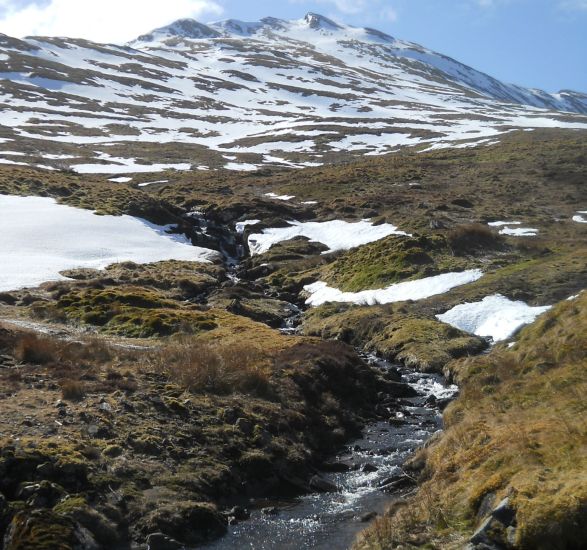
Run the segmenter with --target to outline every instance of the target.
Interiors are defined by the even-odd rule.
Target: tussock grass
[[[478,252],[488,253],[486,251],[497,249],[503,246],[504,240],[496,233],[486,226],[481,224],[467,224],[460,225],[448,232],[447,238],[451,248],[457,254],[468,254]]]
[[[224,394],[239,392],[266,396],[269,392],[269,371],[263,366],[266,356],[260,348],[253,343],[244,342],[229,344],[221,343],[205,343],[187,337],[181,338],[152,355],[150,360],[156,371],[165,373],[169,380],[195,392],[208,392]]]

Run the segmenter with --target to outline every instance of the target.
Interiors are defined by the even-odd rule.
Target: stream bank
[[[379,420],[366,426],[361,437],[350,443],[318,473],[320,479],[338,488],[332,492],[317,492],[294,499],[255,500],[248,503],[251,518],[229,527],[228,533],[222,538],[204,546],[207,550],[227,550],[237,548],[263,550],[315,549],[320,550],[349,548],[357,535],[370,521],[385,510],[393,500],[412,490],[415,483],[402,471],[402,463],[443,426],[438,404],[455,396],[458,387],[447,385],[439,375],[418,373],[399,365],[392,365],[373,356],[365,356],[369,363],[381,371],[394,370],[418,393],[416,397],[397,399],[396,406],[389,410],[390,420]]]

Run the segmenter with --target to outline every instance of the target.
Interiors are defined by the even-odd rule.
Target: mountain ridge
[[[423,150],[492,144],[507,131],[548,127],[587,129],[587,95],[568,91],[551,94],[504,83],[444,55],[375,30],[339,24],[312,12],[301,19],[289,21],[268,17],[254,23],[231,19],[206,25],[184,18],[145,34],[125,45],[97,44],[83,39],[32,37],[20,40],[0,35],[0,138],[11,145],[0,153],[0,163],[71,169],[80,172],[118,173],[178,169],[214,169],[253,170],[262,166],[297,168],[343,161],[357,156],[385,154],[407,147]]]

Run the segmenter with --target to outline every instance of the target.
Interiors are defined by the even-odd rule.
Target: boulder
[[[319,492],[337,492],[338,488],[335,484],[326,480],[318,475],[314,475],[310,480],[309,485],[311,490]]]
[[[18,512],[14,517],[4,538],[4,550],[21,550],[37,548],[53,548],[61,550],[73,550],[79,548],[86,550],[99,550],[99,546],[90,533],[71,519],[60,515],[48,510],[30,510]]]
[[[146,540],[147,546],[147,550],[181,550],[185,548],[185,546],[179,542],[172,538],[162,533],[153,533],[148,535]]]
[[[364,514],[359,518],[362,523],[366,523],[371,521],[377,517],[378,513],[373,511],[368,513]]]
[[[226,520],[211,504],[188,501],[182,503],[166,504],[161,506],[150,513],[142,520],[141,531],[148,534],[159,533],[175,539],[186,545],[196,545],[211,539],[217,538],[226,532]]]
[[[505,497],[492,511],[491,516],[499,521],[507,527],[513,525],[515,521],[516,513],[515,509],[510,505],[510,501],[509,497]]]
[[[237,419],[235,423],[235,427],[245,435],[249,436],[253,433],[254,427],[253,423],[249,420],[242,417]]]

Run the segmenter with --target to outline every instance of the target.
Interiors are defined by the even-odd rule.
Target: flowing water
[[[335,493],[310,494],[293,500],[277,501],[259,501],[247,504],[252,515],[250,519],[230,527],[226,536],[205,546],[208,550],[224,550],[245,549],[266,550],[345,549],[350,547],[358,532],[368,525],[360,519],[373,512],[382,513],[394,498],[394,494],[388,494],[380,489],[381,483],[391,477],[401,473],[401,465],[409,455],[441,427],[441,416],[430,395],[440,399],[454,396],[457,390],[456,386],[446,386],[441,376],[416,373],[400,366],[394,365],[402,374],[404,380],[418,391],[418,397],[403,399],[398,399],[399,407],[394,423],[379,421],[366,427],[361,438],[355,441],[336,457],[336,461],[357,465],[369,464],[368,471],[354,470],[341,473],[322,473],[321,477],[336,484],[340,490]],[[369,362],[381,370],[392,366],[374,357],[368,357]],[[269,515],[261,510],[269,506],[274,507],[278,513]]]

